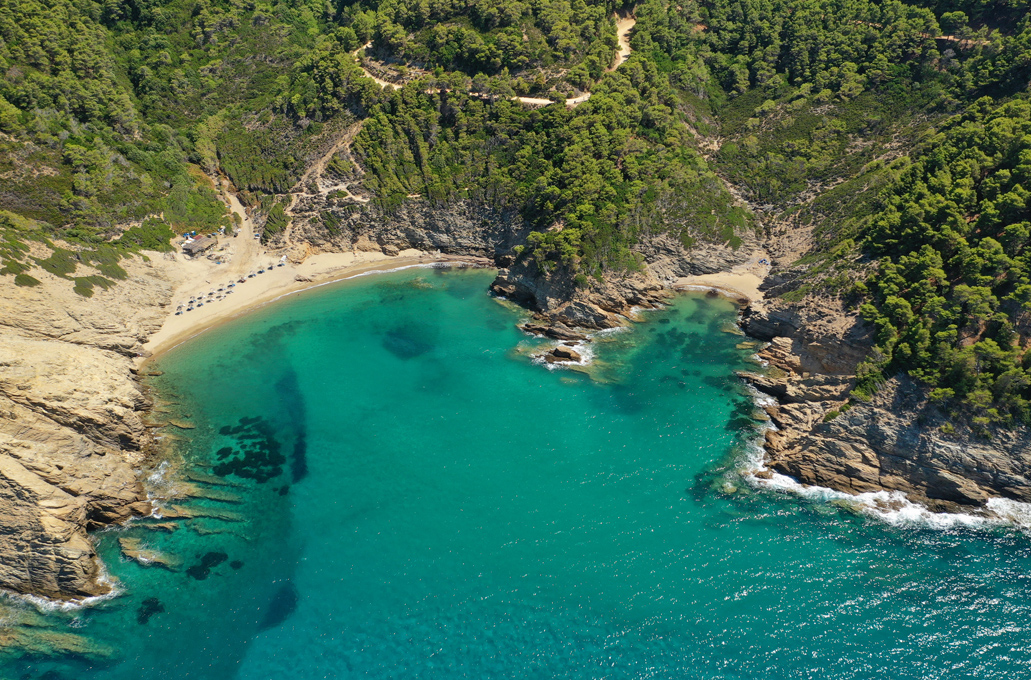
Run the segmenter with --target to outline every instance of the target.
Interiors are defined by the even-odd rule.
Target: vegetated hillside
[[[544,85],[536,77],[539,69],[553,66],[571,68],[573,85],[581,85],[598,78],[611,63],[616,44],[615,28],[611,18],[619,4],[610,0],[586,0],[539,2],[477,0],[467,1],[443,0],[372,0],[343,7],[337,17],[344,26],[341,33],[345,48],[355,49],[371,39],[374,50],[431,69],[460,70],[471,75],[527,72],[528,76],[515,86],[524,93]]]
[[[0,5],[0,68],[5,73],[0,85],[0,172],[4,178],[0,192],[0,271],[15,275],[20,286],[35,283],[29,271],[36,267],[75,281],[75,291],[89,296],[94,285],[107,286],[126,275],[116,262],[134,250],[167,248],[172,226],[207,229],[232,225],[207,180],[190,171],[188,155],[191,144],[186,131],[148,121],[128,67],[131,56],[120,51],[110,30],[104,26],[105,12],[100,5],[59,0],[20,0]],[[30,250],[32,241],[42,246]]]
[[[1021,234],[1027,231],[1028,84],[1031,79],[1031,20],[1026,3],[969,1],[932,3],[726,2],[705,2],[706,63],[728,97],[712,96],[726,139],[715,156],[716,167],[787,231],[805,226],[813,231],[811,248],[794,266],[793,282],[775,289],[796,302],[810,293],[843,297],[877,327],[876,349],[863,365],[854,398],[867,398],[884,379],[903,371],[922,382],[936,400],[977,427],[999,422],[1028,421],[1031,377],[1024,355],[1031,338],[1027,324],[1028,273]]]
[[[997,106],[986,97],[940,126],[940,132],[926,141],[884,195],[882,208],[865,228],[867,248],[882,260],[879,269],[862,288],[872,293],[872,300],[863,306],[862,314],[878,327],[876,352],[865,367],[861,389],[871,390],[882,377],[903,370],[927,383],[935,400],[961,402],[976,424],[1015,420],[1030,422],[1031,355],[1026,352],[1031,336],[1031,148],[1031,104],[1023,99]]]
[[[718,173],[777,224],[810,225],[818,243],[795,270],[809,272],[784,289],[795,300],[812,291],[850,295],[880,327],[879,352],[866,369],[866,388],[899,369],[922,379],[981,419],[1026,418],[1021,225],[1027,220],[1021,150],[1020,118],[1031,74],[1031,21],[1025,1],[709,0],[681,3],[647,0],[636,5],[580,0],[514,2],[395,0],[328,3],[247,3],[236,0],[12,0],[0,7],[0,154],[2,229],[1,271],[30,286],[37,268],[75,279],[80,293],[119,279],[118,259],[135,249],[166,243],[172,229],[208,229],[231,224],[207,177],[224,174],[281,228],[286,198],[315,154],[357,121],[362,126],[350,147],[363,172],[343,167],[382,210],[420,199],[441,205],[464,198],[518,212],[534,229],[519,255],[542,271],[575,271],[582,287],[606,272],[639,268],[633,244],[647,232],[671,233],[689,248],[701,238],[733,247],[758,225],[728,194]],[[408,74],[402,90],[382,89],[366,76],[353,55],[371,41],[368,53]],[[635,15],[631,59],[611,72],[616,46],[614,12]],[[534,109],[509,98],[527,94],[558,99],[577,90],[592,95],[573,109],[557,104]],[[851,285],[876,260],[884,269],[872,287]]]

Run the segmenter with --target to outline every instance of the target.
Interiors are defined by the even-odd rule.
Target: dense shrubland
[[[902,370],[930,385],[934,399],[959,402],[979,424],[1011,420],[1030,421],[1031,354],[1025,353],[1031,334],[1031,155],[1031,105],[1025,99],[997,106],[986,97],[943,124],[938,133],[923,142],[913,161],[885,194],[883,208],[872,216],[865,231],[869,249],[882,263],[866,286],[873,297],[861,311],[877,328],[877,350],[864,368],[863,387],[869,391],[882,376]]]
[[[493,75],[505,70],[513,73],[553,65],[571,66],[597,78],[611,63],[616,44],[616,36],[611,16],[617,5],[609,0],[498,1],[493,0],[374,0],[343,8],[339,15],[347,47],[356,48],[370,39],[374,47],[397,58],[435,68]]]
[[[885,379],[903,371],[925,384],[934,399],[978,425],[1031,420],[1031,357],[1024,352],[1031,339],[1031,272],[1025,250],[1029,222],[1028,173],[1031,150],[1031,110],[1027,101],[1031,73],[1031,20],[1024,2],[819,2],[792,0],[706,1],[696,19],[706,25],[704,44],[697,52],[720,87],[709,94],[727,139],[718,152],[717,167],[752,199],[783,219],[815,223],[816,246],[797,266],[808,273],[788,295],[797,300],[812,290],[847,297],[876,328],[876,347],[862,367],[856,397],[865,399]]]

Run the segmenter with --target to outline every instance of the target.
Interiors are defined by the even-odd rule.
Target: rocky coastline
[[[144,418],[149,402],[136,378],[132,357],[162,322],[175,281],[173,270],[160,261],[137,259],[126,263],[132,281],[85,300],[74,293],[66,280],[46,276],[38,287],[21,288],[4,281],[0,304],[0,516],[0,588],[6,591],[36,595],[58,600],[74,600],[108,594],[113,586],[106,581],[88,532],[150,512],[150,504],[135,471],[146,457],[151,439]]]
[[[764,434],[768,467],[804,483],[851,493],[897,491],[936,512],[977,511],[992,497],[1031,503],[1031,434],[1026,427],[993,430],[988,438],[952,421],[928,399],[927,391],[902,374],[889,379],[869,401],[848,398],[855,383],[855,368],[872,344],[872,330],[855,314],[845,310],[838,299],[811,297],[792,305],[777,301],[751,306],[743,311],[742,328],[752,337],[770,343],[758,355],[771,367],[764,373],[747,373],[741,377],[777,402],[765,408],[775,427]]]

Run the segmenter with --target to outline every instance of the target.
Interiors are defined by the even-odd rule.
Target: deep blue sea
[[[196,428],[163,430],[168,452],[145,473],[154,496],[181,495],[163,502],[165,514],[95,536],[120,595],[90,607],[35,615],[32,605],[3,602],[34,620],[32,652],[10,646],[0,652],[0,678],[71,680],[406,678],[1031,678],[1031,539],[1017,528],[952,522],[886,521],[836,497],[810,497],[756,486],[742,477],[758,428],[753,401],[733,372],[751,366],[755,347],[734,330],[736,309],[726,301],[687,294],[625,331],[600,335],[592,345],[590,368],[549,370],[528,356],[541,344],[515,327],[522,312],[486,294],[491,271],[410,269],[343,282],[294,295],[188,341],[149,366],[164,373],[150,380],[161,409]],[[143,565],[120,555],[120,538],[162,554],[169,566]]]

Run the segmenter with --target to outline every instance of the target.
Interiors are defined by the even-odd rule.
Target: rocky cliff
[[[536,325],[557,325],[595,329],[615,327],[634,317],[634,308],[652,308],[666,300],[672,293],[672,283],[683,276],[720,272],[755,258],[758,251],[758,239],[750,239],[737,249],[710,243],[702,243],[688,250],[677,240],[665,234],[646,236],[633,249],[641,256],[642,268],[637,272],[611,273],[602,281],[588,280],[585,285],[577,285],[572,268],[559,266],[547,272],[542,271],[536,262],[507,257],[497,258],[502,268],[492,286],[493,291],[536,312]]]
[[[276,244],[303,243],[325,251],[384,250],[413,248],[458,255],[472,255],[492,258],[498,254],[511,253],[516,246],[524,242],[529,230],[518,214],[494,210],[484,205],[467,200],[457,200],[444,205],[433,205],[424,199],[412,198],[393,210],[383,210],[370,203],[362,203],[352,198],[333,198],[331,194],[297,194],[290,212],[292,220],[290,230],[274,239]]]
[[[744,374],[746,379],[778,402],[766,408],[777,429],[766,432],[768,466],[805,483],[855,493],[895,489],[935,510],[954,510],[963,506],[979,506],[993,496],[1031,502],[1031,433],[1025,427],[994,431],[988,439],[948,420],[927,397],[928,391],[901,374],[886,382],[869,402],[849,399],[857,363],[864,358],[872,343],[871,329],[837,299],[810,295],[800,303],[770,302],[754,306],[743,314],[743,327],[751,336],[771,342],[759,355],[769,363],[771,369],[763,374]]]
[[[0,589],[66,599],[100,595],[110,591],[86,531],[150,512],[134,468],[143,455],[147,432],[139,416],[147,404],[134,378],[131,357],[150,333],[161,325],[174,283],[174,269],[138,258],[126,264],[130,279],[107,291],[99,291],[90,299],[73,293],[71,282],[40,272],[41,285],[29,288],[14,286],[11,277],[0,277],[0,517]]]

